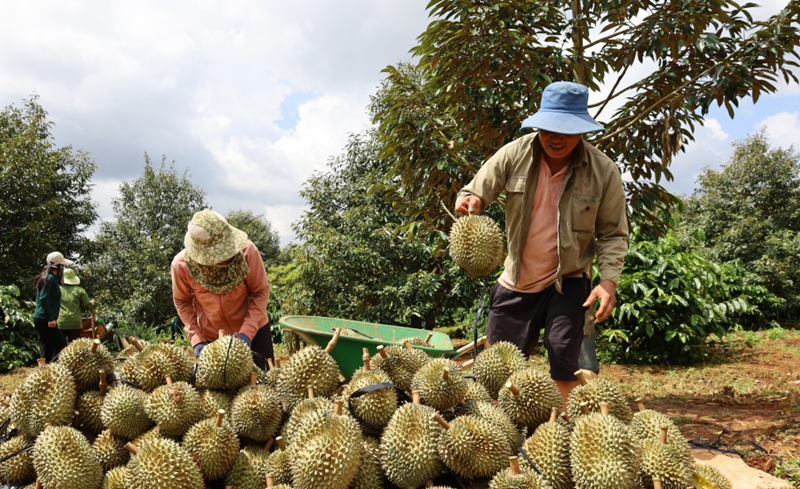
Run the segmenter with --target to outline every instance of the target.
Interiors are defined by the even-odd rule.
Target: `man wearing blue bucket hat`
[[[583,134],[605,130],[588,114],[588,88],[571,82],[555,82],[546,87],[543,93],[539,111],[524,121],[521,127],[530,127],[538,130],[506,145],[487,161],[473,179],[459,194],[456,205],[458,215],[479,214],[505,190],[508,249],[504,272],[492,290],[487,333],[489,344],[509,340],[529,355],[538,342],[540,328],[545,328],[544,341],[551,367],[550,372],[565,401],[569,393],[578,383],[574,373],[578,370],[585,318],[589,309],[596,300],[601,301],[595,316],[599,323],[609,316],[615,304],[615,291],[627,252],[628,226],[626,214],[626,202],[619,166],[582,138]],[[596,288],[591,288],[591,267],[596,255],[602,280]]]

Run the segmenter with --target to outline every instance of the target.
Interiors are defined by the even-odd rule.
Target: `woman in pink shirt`
[[[249,345],[254,353],[254,361],[263,369],[267,368],[267,359],[273,357],[273,348],[267,314],[270,290],[265,268],[259,251],[244,232],[228,224],[224,217],[209,209],[194,214],[184,240],[185,249],[176,255],[171,266],[174,303],[197,356],[206,344],[218,338],[220,329],[230,335],[235,334]]]

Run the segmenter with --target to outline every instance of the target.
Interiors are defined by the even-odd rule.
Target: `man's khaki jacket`
[[[556,278],[556,289],[561,292],[562,277],[581,272],[591,273],[592,259],[597,256],[601,279],[618,283],[628,248],[628,225],[626,213],[626,200],[619,168],[614,162],[589,143],[581,141],[576,148],[564,179],[558,202],[558,229],[557,233],[559,260]],[[540,157],[543,151],[537,132],[522,137],[506,145],[486,162],[470,183],[459,192],[459,198],[469,195],[480,197],[483,210],[493,202],[502,191],[506,192],[506,223],[508,242],[508,255],[505,261],[505,268],[516,285],[518,277],[521,257],[526,243],[539,171]]]

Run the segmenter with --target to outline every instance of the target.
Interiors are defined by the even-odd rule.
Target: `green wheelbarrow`
[[[441,333],[411,328],[315,316],[284,316],[279,321],[281,328],[290,330],[307,343],[325,348],[332,338],[337,328],[346,328],[355,332],[354,335],[341,334],[336,345],[330,353],[337,362],[344,377],[349,380],[355,370],[363,365],[362,357],[364,348],[368,349],[370,355],[376,355],[378,346],[400,345],[399,340],[412,337],[427,338],[427,346],[414,345],[414,348],[422,350],[431,357],[442,357],[455,351],[448,335]],[[300,345],[289,345],[291,349]]]

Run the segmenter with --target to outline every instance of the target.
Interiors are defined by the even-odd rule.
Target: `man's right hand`
[[[457,199],[455,209],[457,216],[476,215],[480,214],[482,204],[480,198],[473,195],[468,195]]]

